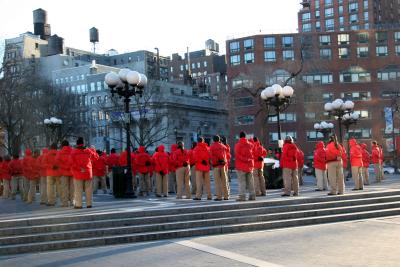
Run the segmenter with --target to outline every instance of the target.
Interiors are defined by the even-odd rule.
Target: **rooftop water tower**
[[[93,53],[97,52],[96,51],[96,43],[100,42],[99,41],[99,33],[97,28],[93,27],[89,30],[90,36],[90,41],[93,45]]]

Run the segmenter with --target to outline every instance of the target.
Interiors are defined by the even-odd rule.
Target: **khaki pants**
[[[74,203],[75,207],[82,207],[82,199],[83,191],[85,191],[86,198],[85,196],[85,198],[87,207],[91,207],[92,206],[93,188],[93,183],[92,179],[86,180],[73,179],[74,185]]]
[[[217,199],[222,199],[222,196],[225,200],[229,199],[228,183],[227,178],[225,166],[221,166],[223,167],[214,167],[213,171],[216,194]]]
[[[266,194],[266,190],[265,179],[263,175],[263,169],[256,169],[256,167],[253,171],[254,183],[255,191],[257,196],[263,195],[264,197]]]
[[[12,180],[9,180],[3,179],[3,192],[2,197],[5,198],[9,198],[10,196],[10,181]]]
[[[187,167],[181,167],[176,170],[177,186],[177,198],[182,198],[182,192],[183,186],[185,189],[186,197],[187,199],[191,198],[190,183],[190,169],[187,165]]]
[[[30,185],[30,180],[24,177],[23,180],[23,189],[24,187],[23,194],[23,199],[26,203],[28,201],[28,197]]]
[[[303,185],[304,182],[303,177],[303,166],[302,166],[298,168],[298,176],[299,184],[302,185]]]
[[[40,191],[40,203],[42,204],[46,204],[47,202],[47,177],[40,177],[40,187],[39,185]]]
[[[249,195],[249,200],[254,200],[255,198],[254,180],[252,172],[245,172],[237,170],[239,191],[238,200],[246,200],[246,191],[248,191]]]
[[[56,205],[57,191],[59,196],[61,195],[61,188],[60,177],[52,176],[48,176],[47,179],[47,204],[50,205]]]
[[[369,176],[368,167],[362,167],[362,173],[364,181],[364,185],[368,185],[370,184],[369,181]]]
[[[22,200],[23,200],[24,192],[24,181],[22,176],[13,176],[11,182],[11,196],[14,200],[18,190],[19,188],[20,195]]]
[[[284,194],[290,195],[291,191],[293,190],[294,195],[298,195],[299,191],[299,190],[298,169],[295,169],[283,168],[282,173],[284,184]]]
[[[317,182],[317,188],[320,190],[326,190],[328,189],[328,185],[327,172],[326,170],[315,169],[316,178]]]
[[[196,198],[201,198],[203,193],[203,185],[205,189],[207,194],[207,198],[210,199],[212,198],[210,180],[210,176],[209,171],[204,171],[206,172],[200,171],[196,171]]]
[[[61,190],[60,194],[61,204],[63,207],[67,207],[69,204],[70,201],[71,205],[72,205],[74,197],[74,189],[73,178],[70,176],[61,176],[60,179],[61,187],[60,191]]]
[[[374,168],[375,172],[376,182],[381,182],[382,180],[382,175],[381,164],[377,163],[375,165],[374,163]]]
[[[342,194],[344,193],[345,187],[344,181],[343,166],[341,161],[333,161],[327,163],[328,173],[328,178],[331,189],[330,193],[333,194],[338,194],[336,193]]]
[[[27,200],[27,203],[31,203],[35,201],[36,195],[36,186],[38,182],[38,180],[29,180],[29,188]]]
[[[174,171],[169,172],[168,179],[168,189],[169,193],[176,193],[176,175],[175,171]]]
[[[139,191],[141,194],[146,193],[149,195],[151,191],[151,178],[149,173],[139,173],[139,183],[140,189]]]
[[[354,182],[354,189],[361,190],[359,189],[363,189],[363,184],[362,167],[360,166],[352,166],[351,169],[352,175]]]
[[[156,173],[156,194],[159,196],[168,196],[168,174],[161,175],[160,173]]]
[[[192,194],[196,194],[196,171],[195,166],[192,166],[190,169],[190,178],[191,188],[191,192]]]
[[[94,176],[93,179],[94,186],[93,187],[94,192],[96,195],[98,188],[99,190],[99,182],[100,184],[100,189],[102,189],[105,194],[107,189],[106,181],[106,177],[104,176]]]
[[[110,187],[110,191],[112,194],[113,190],[113,172],[112,169],[108,174]]]
[[[386,179],[385,178],[384,175],[383,162],[380,164],[381,179],[382,180]]]

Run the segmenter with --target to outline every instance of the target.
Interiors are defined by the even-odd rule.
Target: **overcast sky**
[[[89,29],[94,26],[99,29],[99,42],[97,51],[104,52],[112,48],[116,49],[120,53],[129,51],[144,50],[154,51],[155,46],[159,48],[161,55],[168,56],[175,52],[184,53],[188,45],[191,51],[204,49],[204,42],[208,39],[213,39],[220,44],[220,48],[225,49],[225,41],[230,38],[262,33],[284,33],[297,31],[297,13],[300,8],[300,0],[203,0],[199,1],[191,0],[123,0],[104,1],[100,0],[0,0],[0,39],[15,37],[24,32],[33,30],[32,10],[42,8],[48,12],[48,21],[51,25],[52,34],[56,34],[64,38],[66,46],[87,50],[91,50],[91,45],[89,41]]]

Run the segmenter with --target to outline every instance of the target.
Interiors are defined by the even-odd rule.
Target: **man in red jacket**
[[[231,150],[230,146],[227,142],[227,138],[225,136],[221,136],[221,143],[226,146],[227,150],[227,164],[225,165],[225,169],[227,177],[228,194],[230,195],[230,187],[231,179],[229,171],[231,163]]]
[[[383,180],[385,179],[384,174],[383,166],[384,162],[384,156],[383,149],[382,145],[377,145],[379,146],[380,158],[380,163],[381,179]]]
[[[369,174],[368,170],[370,163],[370,154],[367,149],[367,145],[364,143],[361,144],[362,152],[362,161],[363,163],[362,172],[364,180],[364,185],[369,185]]]
[[[240,137],[239,141],[235,145],[235,167],[237,171],[238,177],[239,189],[239,193],[237,201],[246,201],[246,189],[248,190],[249,196],[248,200],[256,200],[256,195],[254,187],[254,180],[253,175],[254,163],[253,146],[246,138],[246,132],[240,132]]]
[[[25,190],[23,199],[25,202],[29,202],[28,200],[30,185],[30,180],[34,179],[33,178],[33,169],[35,164],[32,156],[32,152],[30,149],[26,149],[24,158],[20,161],[22,161],[22,167],[24,180],[24,184],[23,187],[27,190]]]
[[[170,194],[172,194],[176,193],[176,164],[174,160],[172,159],[172,155],[173,155],[177,148],[177,144],[172,144],[170,148],[170,155],[169,153],[170,159],[169,164],[170,164],[169,168],[168,185],[168,190]]]
[[[149,154],[145,151],[145,147],[144,146],[140,146],[138,150],[138,152],[135,157],[135,164],[139,177],[139,188],[140,186],[139,196],[141,196],[145,194],[150,197],[151,189],[151,181],[149,173],[149,168],[151,165],[151,158]]]
[[[317,183],[317,187],[316,191],[318,191],[327,190],[328,188],[327,171],[326,172],[327,167],[326,158],[326,152],[324,144],[322,141],[318,141],[316,145],[316,149],[314,151],[314,164],[315,172]]]
[[[362,150],[354,138],[353,138],[349,140],[350,152],[350,159],[352,176],[354,180],[354,186],[353,190],[363,190],[363,182],[362,169],[363,165],[362,154]]]
[[[106,164],[107,164],[108,169],[108,173],[110,188],[110,194],[113,194],[113,167],[118,166],[119,166],[119,156],[116,152],[115,148],[112,148],[111,151],[110,155],[107,158]]]
[[[223,196],[224,201],[229,199],[228,183],[226,171],[226,166],[228,163],[227,156],[228,150],[226,146],[222,144],[220,140],[220,136],[217,135],[213,137],[213,143],[210,148],[211,158],[211,162],[213,167],[214,183],[215,181],[216,198],[213,200],[221,201]]]
[[[59,192],[58,196],[60,197],[61,195],[61,186],[59,168],[58,163],[56,159],[57,155],[57,144],[53,143],[51,146],[44,159],[44,164],[46,165],[47,183],[47,205],[49,206],[53,206],[55,205],[57,200],[56,199],[57,195],[56,192]]]
[[[100,189],[102,189],[104,194],[108,193],[107,192],[106,179],[106,169],[107,167],[106,162],[106,158],[102,151],[98,150],[95,152],[98,154],[99,158],[93,162],[92,168],[93,174],[93,180],[94,186],[93,191],[96,195],[99,188],[99,182],[100,184]]]
[[[154,153],[153,158],[155,163],[156,181],[156,196],[159,197],[163,197],[161,196],[167,197],[168,195],[168,183],[169,161],[169,157],[167,153],[166,154],[164,145],[160,145],[157,149],[158,150]]]
[[[0,177],[3,181],[3,191],[2,198],[6,199],[10,197],[11,187],[10,189],[11,181],[11,175],[9,165],[10,161],[10,157],[8,156],[4,157],[0,162]]]
[[[38,161],[39,168],[40,174],[40,183],[39,187],[40,195],[40,204],[42,205],[46,205],[47,203],[47,179],[46,166],[44,160],[48,150],[47,148],[43,148],[42,150],[42,154],[39,156]]]
[[[343,195],[345,190],[344,176],[343,172],[344,160],[347,157],[344,155],[345,151],[344,148],[338,143],[336,135],[332,134],[330,137],[328,145],[326,147],[326,157],[327,163],[328,179],[331,190],[327,195]]]
[[[267,153],[266,149],[262,146],[257,137],[253,137],[254,145],[253,153],[254,159],[254,172],[253,170],[254,183],[255,191],[257,196],[265,196],[266,194],[266,190],[265,179],[263,173],[264,163],[264,159],[267,155]]]
[[[210,182],[210,173],[209,175],[210,167],[210,151],[208,145],[204,141],[203,137],[199,137],[198,140],[197,145],[193,152],[194,156],[196,171],[196,186],[197,190],[196,193],[196,197],[192,200],[201,200],[203,192],[203,185],[205,189],[207,194],[207,201],[212,199],[211,187]]]
[[[190,170],[190,176],[191,190],[191,194],[196,194],[196,177],[195,162],[193,154],[194,148],[196,147],[197,143],[198,142],[193,142],[192,145],[191,150],[189,150],[189,154]]]
[[[298,196],[299,192],[298,169],[298,149],[296,145],[295,145],[291,136],[286,136],[282,151],[280,163],[282,170],[282,174],[284,182],[284,194],[281,196],[290,196],[292,190],[293,188],[293,196]]]
[[[372,144],[371,158],[374,165],[375,172],[376,182],[381,182],[382,178],[381,163],[380,164],[381,156],[380,149],[377,143],[377,141],[372,141],[371,146]]]
[[[59,167],[59,171],[61,187],[60,197],[61,201],[61,206],[64,207],[72,206],[73,202],[74,190],[72,174],[71,169],[71,162],[70,158],[72,151],[72,149],[67,140],[62,140],[61,145],[62,149],[57,152],[56,161]]]
[[[97,160],[99,156],[94,148],[95,147],[87,148],[84,145],[84,141],[82,137],[78,137],[76,144],[76,148],[72,151],[71,156],[71,169],[74,180],[74,208],[78,209],[82,209],[82,197],[83,191],[85,191],[86,199],[86,208],[92,208],[93,184],[92,178],[93,176],[92,171],[92,167],[93,161]]]
[[[190,184],[189,179],[190,181],[189,175],[190,177],[190,160],[188,151],[184,149],[184,143],[180,141],[180,142],[177,143],[177,150],[173,153],[172,158],[175,163],[176,167],[177,189],[177,199],[182,199],[182,192],[183,186],[185,189],[186,199],[190,199],[191,197]]]
[[[29,181],[29,187],[27,203],[31,203],[35,201],[36,193],[36,187],[38,182],[40,178],[40,168],[38,160],[38,158],[40,154],[39,150],[35,150],[31,159],[27,164],[30,165],[29,170],[30,168],[29,175],[27,178]]]
[[[22,201],[24,199],[25,190],[28,188],[24,188],[22,159],[19,159],[19,154],[15,154],[9,164],[10,172],[12,177],[11,184],[11,197],[14,201],[17,193],[18,188],[19,189]]]

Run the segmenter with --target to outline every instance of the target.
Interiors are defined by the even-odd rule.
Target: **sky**
[[[64,42],[66,46],[90,51],[93,47],[89,41],[89,28],[94,27],[98,28],[100,41],[96,47],[96,51],[103,53],[110,49],[115,49],[120,53],[139,50],[155,51],[155,47],[159,47],[160,55],[169,56],[174,53],[184,54],[187,48],[191,51],[204,49],[206,39],[212,39],[219,43],[221,54],[225,54],[225,41],[231,39],[256,34],[297,32],[297,13],[300,8],[300,0],[200,0],[115,0],[108,2],[100,0],[0,0],[0,39],[11,38],[28,31],[33,32],[33,19],[32,11],[38,8],[42,8],[48,12],[48,22],[51,26],[51,32],[64,38]]]

